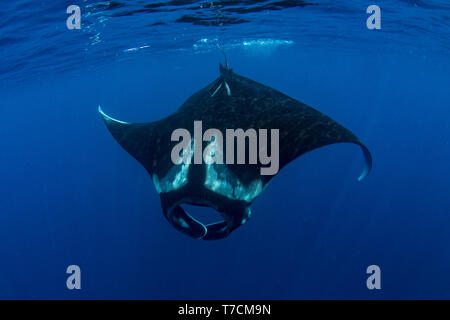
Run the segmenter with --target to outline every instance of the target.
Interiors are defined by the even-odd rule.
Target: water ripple
[[[373,32],[366,29],[365,25],[367,1],[297,0],[256,0],[192,1],[188,0],[154,1],[126,0],[115,1],[69,0],[37,2],[32,0],[5,1],[0,12],[0,82],[15,79],[20,80],[56,70],[66,70],[103,61],[108,58],[117,59],[132,54],[153,54],[157,52],[180,50],[194,54],[216,49],[219,44],[224,48],[257,47],[266,50],[298,43],[304,46],[341,47],[365,49],[375,45],[386,50],[422,50],[447,54],[450,47],[450,3],[446,1],[401,0],[394,3],[390,1],[381,2],[382,12],[382,30]],[[72,4],[80,5],[82,12],[82,30],[68,30],[66,26],[66,8]]]

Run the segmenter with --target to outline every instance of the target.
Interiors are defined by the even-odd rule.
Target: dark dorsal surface
[[[314,149],[331,144],[347,142],[361,146],[366,162],[365,168],[359,179],[363,179],[371,169],[372,161],[370,152],[353,133],[324,114],[274,89],[234,73],[231,69],[220,66],[220,76],[204,88],[194,94],[173,114],[157,122],[132,124],[113,119],[100,111],[110,132],[123,148],[141,163],[148,171],[160,196],[164,215],[176,229],[194,238],[211,239],[225,238],[231,231],[247,221],[250,216],[250,206],[274,175],[261,175],[261,168],[268,167],[258,159],[256,163],[249,164],[250,153],[248,140],[245,148],[246,164],[225,164],[226,155],[230,152],[226,146],[226,129],[254,129],[257,134],[260,129],[267,129],[268,155],[272,154],[271,132],[277,128],[279,137],[279,169],[303,154]],[[174,164],[171,159],[172,150],[179,141],[170,141],[174,129],[184,128],[194,136],[194,121],[201,121],[203,134],[209,128],[218,129],[223,135],[223,147],[211,153],[222,152],[224,164],[188,163]],[[206,226],[193,218],[179,205],[183,203],[213,207],[222,214],[224,221]],[[209,145],[213,146],[214,142],[209,140],[202,142],[202,152]],[[191,160],[195,144],[191,142]],[[238,153],[235,147],[234,154]]]

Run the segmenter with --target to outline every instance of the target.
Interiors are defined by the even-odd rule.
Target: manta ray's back
[[[262,163],[251,164],[189,163],[174,164],[171,160],[171,153],[176,143],[172,141],[172,134],[176,129],[184,128],[190,132],[195,130],[194,121],[202,121],[203,129],[214,128],[222,132],[230,129],[279,130],[279,170],[302,154],[320,147],[336,143],[354,143],[361,147],[365,160],[365,168],[358,180],[362,180],[369,172],[372,166],[372,159],[368,148],[350,131],[329,117],[314,109],[274,89],[234,73],[231,69],[220,66],[220,76],[204,88],[194,94],[173,114],[161,120],[151,123],[133,124],[113,119],[100,111],[110,132],[120,145],[143,165],[150,174],[161,199],[161,203],[164,215],[176,229],[192,237],[207,240],[224,238],[232,231],[247,221],[251,213],[250,207],[255,198],[259,195],[274,175],[260,175]],[[213,224],[205,225],[195,219],[181,207],[183,203],[206,206],[210,206],[220,212],[224,220]],[[214,144],[214,140],[200,141],[203,149]],[[228,151],[224,147],[222,151],[224,160]],[[246,155],[250,151],[246,145]]]

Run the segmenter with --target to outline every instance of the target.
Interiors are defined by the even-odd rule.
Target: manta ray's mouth
[[[213,203],[201,198],[185,198],[165,210],[165,215],[169,222],[178,230],[194,238],[206,240],[214,240],[224,238],[234,229],[233,222],[230,217]],[[193,216],[195,210],[199,207],[200,211],[205,211],[204,207],[208,207],[208,215],[213,210],[220,214],[221,218],[215,219],[215,222],[209,223],[205,222],[205,220],[210,220],[212,216],[208,217],[208,219],[202,218],[201,221]]]
[[[184,211],[188,214],[194,219],[200,222],[205,225],[224,221],[225,219],[223,215],[212,206],[208,205],[200,204],[182,203],[180,205]]]

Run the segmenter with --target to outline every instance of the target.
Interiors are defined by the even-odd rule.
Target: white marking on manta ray
[[[222,86],[222,83],[220,83],[220,85],[218,87],[211,96],[212,97],[216,96],[215,95],[219,90]]]
[[[186,223],[184,219],[180,218],[176,218],[176,220],[180,226],[186,229],[189,229],[189,225]]]
[[[229,86],[227,82],[225,81],[224,81],[227,92],[227,95],[230,96],[231,96],[231,91]]]
[[[103,111],[101,108],[100,104],[98,107],[98,112],[106,119],[104,120],[116,122],[123,124],[128,124],[130,123],[126,122],[119,120],[113,118],[109,116],[105,113]]]
[[[229,86],[227,82],[225,81],[221,82],[220,84],[211,96],[212,97],[214,97],[216,94],[221,88],[224,83],[227,93],[228,96],[231,96],[231,91]]]
[[[247,222],[251,215],[251,209],[252,208],[248,207],[246,209],[246,216],[242,219],[241,224],[245,224]]]
[[[210,142],[205,150],[210,153],[204,155],[205,157],[206,175],[204,185],[206,188],[214,192],[227,197],[233,200],[242,200],[248,202],[250,202],[258,196],[263,191],[262,181],[259,179],[253,180],[248,186],[244,186],[239,180],[228,168],[225,164],[215,164],[213,158],[218,157],[220,158],[222,152],[215,138],[214,141]]]
[[[194,152],[194,141],[195,140],[191,139],[191,144],[190,159],[187,163],[183,163],[179,165],[174,165],[169,171],[166,176],[161,179],[155,174],[152,175],[152,179],[156,189],[158,193],[165,193],[176,190],[184,186],[188,183],[188,175],[190,163],[192,163],[192,160]]]

